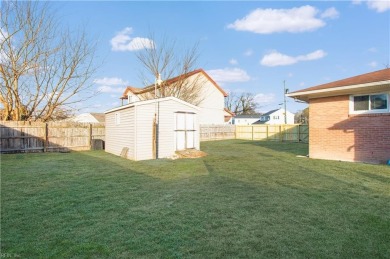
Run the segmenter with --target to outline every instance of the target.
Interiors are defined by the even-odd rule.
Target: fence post
[[[301,126],[302,125],[298,124],[298,142],[301,142],[301,136],[300,138],[301,134],[301,129],[300,131]]]
[[[44,137],[44,152],[47,152],[48,148],[48,123],[45,123],[45,127],[43,128],[45,128]]]
[[[92,125],[90,122],[89,127],[89,149],[92,150]]]
[[[283,142],[282,128],[281,124],[280,126],[279,124],[279,131],[280,141]]]

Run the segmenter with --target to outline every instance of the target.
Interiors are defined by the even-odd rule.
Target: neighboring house
[[[198,119],[200,124],[224,124],[226,116],[227,116],[224,105],[224,100],[227,94],[202,68],[174,78],[168,79],[164,82],[167,87],[176,83],[180,80],[187,80],[190,82],[197,81],[197,83],[202,84],[201,93],[200,92],[201,99],[200,103],[193,104],[200,108]],[[155,93],[158,97],[162,90],[159,87],[155,88],[155,85],[151,85],[144,88],[127,87],[122,96],[122,105],[124,101],[128,104],[148,99],[155,99]]]
[[[83,113],[71,118],[67,119],[67,121],[79,122],[84,123],[104,123],[105,121],[105,114],[103,113]]]
[[[266,124],[273,125],[290,124],[294,124],[294,114],[288,111],[287,111],[285,116],[285,114],[284,109],[275,109],[261,115],[259,120],[258,120],[252,124]]]
[[[261,114],[242,114],[234,116],[232,125],[233,124],[238,125],[250,125],[259,120]]]
[[[195,149],[199,150],[200,145],[198,116],[200,108],[173,97],[165,97],[156,99],[134,102],[105,112],[106,116],[106,131],[105,150],[110,153],[130,159],[135,160],[141,160],[170,157],[174,155],[176,151],[188,149]]]
[[[375,163],[386,163],[390,158],[390,111],[389,107],[390,83],[390,68],[385,69],[340,80],[308,88],[290,93],[287,96],[304,101],[309,103],[309,116],[310,120],[309,127],[309,157],[315,158],[335,160],[356,161]]]
[[[228,109],[226,108],[224,108],[224,122],[228,124],[233,124],[233,121],[235,114]]]

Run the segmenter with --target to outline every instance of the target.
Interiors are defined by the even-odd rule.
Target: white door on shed
[[[176,123],[175,127],[176,137],[176,150],[183,150],[193,148],[195,147],[194,139],[195,131],[195,114],[191,113],[177,112],[176,115]]]

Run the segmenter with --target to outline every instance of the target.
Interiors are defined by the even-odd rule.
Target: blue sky
[[[156,39],[163,35],[177,42],[178,46],[187,48],[198,42],[200,55],[197,68],[203,68],[226,92],[249,92],[254,94],[261,113],[279,107],[283,100],[283,80],[289,90],[293,91],[364,73],[382,69],[390,65],[390,1],[250,1],[246,2],[216,1],[177,2],[153,1],[136,2],[126,1],[98,2],[89,1],[77,2],[53,2],[63,23],[74,29],[85,26],[88,34],[99,39],[96,61],[105,61],[93,79],[94,87],[100,94],[79,105],[79,112],[102,112],[120,105],[119,98],[126,86],[143,87],[139,74],[141,68],[135,54],[138,41],[147,41],[151,31],[156,35]],[[297,103],[288,97],[287,109],[293,112],[307,108],[306,104]]]

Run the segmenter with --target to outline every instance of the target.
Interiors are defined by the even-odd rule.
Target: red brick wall
[[[349,96],[338,96],[310,100],[309,116],[310,120],[309,129],[310,129],[309,144],[309,154],[311,158],[352,161],[358,161],[374,163],[386,163],[390,158],[390,113],[380,114],[358,115],[349,115]]]

